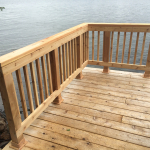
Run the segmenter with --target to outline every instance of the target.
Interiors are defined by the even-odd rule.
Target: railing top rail
[[[139,23],[88,23],[88,30],[91,31],[109,31],[124,32],[150,32],[150,24],[146,23],[142,24],[144,23],[139,24],[141,23],[137,24]]]
[[[74,33],[87,26],[89,24],[85,23],[83,23],[81,24],[66,30],[54,35],[37,42],[22,48],[15,51],[9,53],[0,57],[0,65],[1,67],[6,66],[6,65],[19,59],[26,56],[27,55],[32,53],[41,49],[49,44],[53,43],[69,35]]]
[[[111,27],[109,26],[114,27],[120,27],[118,26],[125,27],[149,27],[150,29],[150,23],[87,23],[89,27],[90,26],[92,25],[93,26],[100,26]]]

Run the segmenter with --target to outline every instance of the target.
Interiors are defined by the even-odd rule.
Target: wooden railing
[[[75,78],[82,78],[82,70],[88,63],[84,56],[84,63],[83,60],[83,51],[85,55],[88,48],[85,48],[85,42],[83,44],[83,39],[85,40],[85,34],[87,34],[88,28],[88,24],[82,24],[53,36],[38,42],[16,51],[6,55],[0,57],[0,83],[2,97],[5,110],[9,126],[11,136],[12,140],[11,146],[18,149],[22,147],[26,142],[23,136],[24,131],[48,106],[52,102],[58,104],[62,102],[61,93],[66,86]],[[18,85],[21,102],[21,105],[23,109],[24,121],[22,122],[20,114],[20,110],[19,106],[15,87],[13,75],[11,74],[16,71],[16,74]],[[28,112],[27,107],[27,102],[29,103],[30,113]],[[28,98],[27,97],[28,101],[26,101],[25,90],[26,90]],[[32,80],[32,84],[30,84],[30,75]],[[25,81],[25,86],[23,85],[23,81]],[[31,85],[33,88],[33,94],[32,91]]]
[[[146,65],[142,65],[143,55],[144,53],[145,43],[147,32],[149,35],[150,29],[150,25],[148,24],[88,24],[88,30],[91,31],[92,31],[92,59],[88,61],[90,65],[95,65],[104,66],[104,68],[103,72],[108,73],[109,71],[108,67],[124,68],[129,69],[141,70],[146,71],[144,75],[144,77],[149,77],[150,69],[150,67],[148,61],[148,57],[147,59],[147,63],[145,62]],[[139,41],[139,35],[144,32],[142,44],[141,55],[139,64],[136,64],[137,53]],[[103,31],[103,57],[102,55],[103,60],[101,61],[99,61],[99,54],[100,36],[100,32]],[[131,57],[131,46],[133,37],[133,33],[135,33],[137,34],[135,47],[134,54],[134,58],[132,58],[132,62],[130,61]],[[123,33],[122,56],[119,58],[121,58],[121,62],[118,62],[119,45],[120,39],[120,34]],[[117,33],[116,49],[116,53],[115,60],[116,61],[112,62],[113,46],[114,38],[114,33]],[[129,31],[130,35],[130,36],[128,48],[128,54],[126,57],[127,62],[125,63],[124,64],[125,55],[124,57],[125,52],[126,40],[126,36]],[[95,35],[94,37],[95,32],[99,32],[97,34],[97,58],[98,59],[94,60],[94,47]],[[148,51],[146,54],[150,55]]]
[[[92,65],[97,65],[104,66],[103,73],[109,73],[109,67],[125,68],[130,69],[142,70],[146,71],[144,77],[150,77],[150,46],[149,49],[146,65],[142,65],[142,61],[143,57],[146,34],[148,32],[150,32],[150,24],[91,24],[85,23],[65,31],[18,50],[5,55],[0,57],[0,87],[4,106],[9,126],[11,137],[12,138],[11,147],[16,148],[20,148],[24,146],[26,142],[23,136],[23,133],[34,120],[47,108],[50,103],[54,103],[59,104],[63,101],[61,95],[61,93],[68,84],[75,78],[82,79],[82,69],[89,64]],[[137,51],[139,36],[139,32],[144,32],[143,44],[142,49],[141,57],[139,65],[135,64],[136,62]],[[130,59],[131,47],[133,32],[137,32],[137,36],[134,59],[133,64],[130,64]],[[123,48],[122,51],[121,63],[118,63],[119,42],[120,32],[124,32]],[[124,57],[126,37],[126,32],[130,32],[130,38],[127,62],[128,63],[124,63]],[[116,62],[112,62],[113,46],[114,36],[114,32],[117,32],[117,43],[115,61]],[[100,32],[103,31],[103,50],[102,61],[99,61],[100,53]],[[17,95],[15,82],[13,74],[15,71],[20,98],[21,104],[19,103]],[[95,38],[94,33],[97,32],[97,50],[96,61],[94,58]],[[89,37],[89,31],[92,31],[92,48],[90,51],[89,48],[90,43]],[[20,109],[19,105],[23,108],[23,112],[24,120],[21,120]],[[89,53],[92,52],[92,58],[93,59],[89,60]],[[25,90],[27,94],[27,98],[26,99]],[[29,106],[29,112],[28,109],[28,104]]]

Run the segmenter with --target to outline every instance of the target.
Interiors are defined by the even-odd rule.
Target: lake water
[[[0,7],[5,7],[4,11],[0,11],[0,56],[20,48],[55,34],[84,22],[104,23],[150,23],[150,1],[148,0],[140,1],[142,0],[80,0],[28,0],[24,1],[16,0],[10,1],[12,0],[0,0]],[[150,40],[149,34],[146,39],[145,52],[143,58],[143,62],[146,63],[148,44]],[[133,46],[132,49],[134,49],[136,37],[136,34],[132,41]],[[120,51],[122,51],[122,43],[119,46]],[[2,102],[0,99],[0,107],[2,110]],[[140,52],[139,55],[136,60],[140,60]],[[140,41],[142,45],[142,36]],[[90,50],[90,59],[91,57],[91,48]],[[133,55],[131,52],[131,58]],[[127,41],[129,38],[128,34]],[[123,37],[123,35],[120,36]]]

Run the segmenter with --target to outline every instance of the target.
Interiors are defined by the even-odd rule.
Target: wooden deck
[[[27,143],[23,150],[35,149],[48,150],[54,149],[61,150],[79,149],[82,150],[108,150],[112,149],[121,150],[150,150],[150,96],[149,98],[150,90],[150,79],[141,78],[143,74],[111,70],[109,74],[102,73],[102,69],[90,68],[86,67],[83,71],[84,78],[82,80],[74,79],[61,94],[64,100],[60,105],[51,104],[26,130],[24,134],[25,137],[28,142]],[[9,144],[3,150],[8,150]]]

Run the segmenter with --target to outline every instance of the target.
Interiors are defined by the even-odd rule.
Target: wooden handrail
[[[150,77],[150,67],[149,63],[150,57],[150,46],[148,51],[147,64],[142,66],[143,54],[146,41],[146,36],[147,32],[150,32],[150,24],[105,24],[84,23],[45,39],[0,57],[0,89],[9,126],[12,139],[11,147],[20,149],[26,142],[23,136],[24,130],[28,128],[33,121],[47,108],[49,104],[53,102],[59,104],[63,101],[61,95],[61,93],[63,90],[74,78],[81,79],[83,78],[82,74],[82,70],[87,64],[93,65],[97,65],[104,66],[103,73],[109,73],[109,67],[125,68],[130,69],[142,70],[146,71],[144,77]],[[17,96],[16,95],[16,91],[12,74],[14,72],[16,72],[17,80],[21,102],[23,110],[24,120],[22,123],[21,119]],[[142,46],[140,64],[136,64],[136,60],[137,54],[139,36],[140,32],[144,32],[143,42]],[[130,64],[131,45],[132,45],[133,32],[137,32],[137,36],[136,41],[134,59],[133,64]],[[126,32],[130,32],[130,39],[128,49],[127,63],[123,63],[125,58]],[[120,32],[124,32],[123,44],[122,51],[121,63],[118,63],[119,55]],[[113,62],[113,52],[114,36],[114,32],[117,32],[117,41],[116,51],[115,62]],[[103,40],[103,58],[101,62],[99,55],[101,55],[100,50],[100,40]],[[92,40],[90,43],[89,40],[89,31],[92,31]],[[28,100],[25,99],[24,89],[27,91]],[[92,60],[89,60],[89,51],[92,52]],[[96,42],[97,44],[97,53],[96,53],[94,49]],[[30,112],[28,112],[27,104],[27,100],[30,108]],[[97,31],[97,43],[94,36]],[[22,81],[25,81],[26,88],[23,85]],[[104,39],[100,38],[101,33],[103,33],[103,38]],[[33,87],[33,95],[31,89],[31,83]],[[89,50],[89,43],[91,44],[91,49]],[[32,84],[29,77],[29,76],[31,75]],[[98,57],[93,57],[95,53]]]
[[[145,24],[141,23],[88,23],[88,30],[91,31],[109,31],[124,32],[150,32],[150,24],[146,23],[148,24],[144,23]]]

